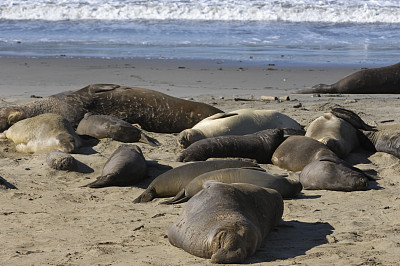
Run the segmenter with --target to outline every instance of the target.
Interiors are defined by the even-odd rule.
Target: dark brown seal
[[[290,171],[300,171],[307,165],[313,161],[325,155],[331,155],[336,156],[334,152],[329,149],[326,145],[316,140],[309,137],[303,136],[290,136],[277,148],[272,156],[271,160],[273,164],[281,168],[286,169]]]
[[[203,119],[216,113],[223,112],[217,108],[206,104],[177,98],[152,90],[141,88],[129,87],[112,84],[93,84],[76,91],[65,92],[40,99],[30,103],[23,105],[7,107],[0,109],[0,131],[4,130],[19,120],[45,113],[55,113],[61,115],[65,118],[72,124],[76,126],[83,117],[85,113],[90,112],[97,114],[110,115],[124,120],[130,123],[138,123],[144,130],[165,133],[178,133],[185,129],[190,128]]]
[[[79,123],[75,133],[82,135],[87,135],[98,139],[107,138],[111,138],[115,140],[128,143],[135,142],[142,142],[154,146],[161,145],[158,141],[148,136],[140,129],[134,126],[127,122],[112,116],[104,115],[94,115],[90,113],[86,113],[83,118]]]
[[[295,93],[303,94],[312,93],[335,93],[358,94],[396,94],[400,93],[400,63],[383,67],[366,69],[358,71],[347,76],[332,85],[320,84],[316,85],[311,88],[296,91]]]
[[[255,159],[259,163],[269,163],[272,155],[275,150],[284,139],[284,134],[282,129],[267,129],[253,134],[241,135],[231,135],[214,137],[200,140],[192,144],[186,149],[182,151],[176,160],[185,162],[192,161],[202,161],[211,158],[222,158],[231,157]]]
[[[335,156],[323,156],[305,166],[300,175],[299,179],[304,189],[313,190],[326,190],[347,191],[366,190],[368,187],[368,176],[359,169],[352,166],[351,165]]]
[[[189,200],[184,207],[181,216],[168,228],[168,238],[171,244],[199,257],[210,258],[212,263],[241,263],[248,257],[253,255],[260,246],[265,237],[280,220],[282,216],[284,205],[281,195],[277,191],[249,184],[238,183],[234,184],[226,184],[214,181],[209,181],[204,184],[204,189]]]
[[[144,157],[140,148],[136,145],[122,145],[116,150],[115,150],[105,164],[102,171],[102,175],[95,181],[87,185],[88,187],[93,188],[98,188],[110,186],[124,186],[133,185],[137,183],[147,177],[147,166],[146,161]]]
[[[211,160],[213,161],[196,162],[190,163],[170,170],[160,175],[153,180],[148,187],[139,197],[134,200],[134,203],[148,202],[155,198],[175,196],[180,191],[192,180],[196,177],[204,173],[220,169],[229,168],[252,167],[259,167],[258,165],[252,162],[239,160]]]

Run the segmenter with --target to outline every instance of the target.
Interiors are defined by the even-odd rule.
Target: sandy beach
[[[136,186],[92,189],[83,186],[99,177],[106,159],[123,143],[109,139],[104,139],[92,147],[84,147],[74,156],[80,163],[78,172],[57,171],[46,166],[46,153],[24,154],[16,152],[14,143],[6,140],[0,140],[0,176],[18,189],[0,189],[0,237],[2,245],[0,252],[0,265],[211,265],[209,260],[196,257],[168,243],[167,228],[181,213],[183,204],[173,206],[159,204],[165,199],[156,199],[148,203],[136,204],[132,203],[156,176],[166,170],[162,167],[151,167],[148,178]],[[304,126],[337,105],[354,111],[367,123],[381,129],[400,130],[399,95],[295,95],[293,91],[321,83],[332,83],[352,72],[357,71],[360,67],[285,65],[251,62],[127,59],[51,58],[22,58],[0,58],[0,107],[23,103],[68,90],[76,90],[93,83],[109,83],[153,89],[173,96],[204,102],[226,111],[245,108],[277,110],[291,117]],[[354,192],[317,191],[303,190],[297,199],[285,200],[284,225],[276,228],[270,233],[254,256],[247,258],[246,264],[261,265],[398,265],[400,260],[400,159],[385,153],[369,154],[360,149],[350,154],[346,160],[362,170],[374,169],[380,179],[371,183],[369,190]],[[175,167],[183,164],[174,161],[181,150],[176,143],[176,134],[147,133],[163,145],[156,147],[138,143],[148,161],[156,161],[160,164]],[[290,96],[288,101],[260,101],[260,96]],[[262,167],[274,174],[288,172],[270,164],[263,164]],[[297,179],[299,173],[288,173],[289,178]]]

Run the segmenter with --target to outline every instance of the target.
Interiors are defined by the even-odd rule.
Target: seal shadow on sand
[[[315,247],[328,243],[327,236],[333,233],[334,228],[329,223],[323,222],[317,222],[313,223],[297,221],[298,220],[285,221],[282,226],[278,226],[274,228],[264,241],[261,247],[257,251],[253,257],[249,257],[243,264],[252,264],[266,262],[272,262],[278,260],[283,260],[296,257],[301,255],[305,255],[307,251]]]

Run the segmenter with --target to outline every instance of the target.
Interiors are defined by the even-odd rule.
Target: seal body
[[[163,203],[174,204],[183,202],[192,197],[202,189],[204,183],[210,180],[231,184],[232,183],[247,183],[266,188],[270,188],[279,192],[283,198],[293,198],[303,189],[300,181],[288,179],[283,176],[271,175],[261,168],[228,168],[226,169],[222,169],[205,173],[196,177],[189,183],[171,200]]]
[[[311,123],[307,129],[305,136],[310,137],[319,141],[326,145],[341,158],[345,157],[353,150],[360,146],[357,130],[351,124],[346,121],[342,119],[337,117],[331,113],[325,113],[324,115],[318,118]]]
[[[268,129],[252,134],[244,135],[240,136],[238,135],[214,137],[200,140],[192,144],[186,149],[182,151],[176,160],[185,162],[192,161],[201,161],[210,158],[224,158],[229,157],[248,158],[257,160],[258,163],[266,163],[270,162],[272,154],[278,146],[283,140],[283,129]]]
[[[165,133],[178,133],[185,129],[190,128],[203,119],[216,113],[221,113],[221,110],[212,106],[202,103],[181,99],[164,94],[160,92],[142,88],[128,87],[111,84],[93,84],[76,91],[65,92],[37,100],[28,104],[3,108],[0,111],[0,130],[4,130],[16,122],[24,118],[31,117],[45,113],[53,113],[61,115],[69,121],[74,126],[78,125],[79,121],[83,118],[85,113],[90,112],[97,114],[108,115],[122,119],[130,123],[139,123],[144,130]]]
[[[274,110],[263,110],[242,109],[226,113],[221,113],[213,115],[204,119],[191,128],[183,131],[177,137],[178,144],[184,148],[188,147],[191,144],[201,139],[226,135],[242,135],[251,134],[262,130],[278,128],[284,129],[284,128],[300,130],[301,126],[294,120],[288,116]]]
[[[335,93],[358,94],[396,94],[400,93],[400,63],[392,65],[378,68],[363,69],[365,70],[358,71],[347,76],[332,85],[321,84],[316,85],[311,88],[298,91],[294,93]]]
[[[150,137],[143,133],[143,131],[127,122],[112,116],[104,115],[94,115],[90,113],[86,113],[83,118],[79,123],[76,132],[81,135],[86,135],[94,137],[99,139],[106,138],[111,138],[118,141],[125,142],[141,142],[149,144],[153,146],[160,145],[158,141]]]
[[[400,158],[400,132],[386,131],[363,131],[364,134],[372,144],[373,148],[374,146],[375,151],[381,152],[385,152]],[[370,145],[367,146],[370,147]]]
[[[246,257],[253,255],[260,246],[264,238],[281,219],[283,212],[283,200],[279,193],[274,190],[259,187],[254,185],[238,183],[234,184],[226,184],[213,181],[209,181],[204,184],[204,189],[189,200],[184,207],[181,216],[168,228],[168,238],[171,244],[199,257],[210,258],[212,263],[242,263]]]
[[[146,161],[144,157],[140,148],[136,145],[122,145],[116,150],[115,150],[105,164],[102,171],[102,175],[95,181],[87,185],[88,187],[93,188],[98,188],[110,186],[124,186],[133,185],[137,183],[146,178],[147,174],[147,166]]]
[[[74,157],[67,153],[58,150],[54,150],[46,154],[46,162],[48,165],[50,167],[57,170],[61,170],[72,171],[77,169],[78,165],[77,161]]]
[[[211,160],[213,161],[195,162],[180,166],[170,170],[158,176],[150,183],[148,187],[139,197],[134,200],[135,203],[146,202],[158,197],[166,197],[175,196],[180,191],[193,179],[199,175],[207,172],[225,168],[255,167],[259,167],[258,165],[252,162],[239,160]]]
[[[304,189],[315,190],[328,190],[345,191],[366,190],[368,187],[368,177],[359,169],[352,166],[346,162],[334,156],[323,156],[312,162],[306,166],[304,168],[300,174],[300,181],[304,188]]]
[[[312,138],[304,136],[290,136],[278,146],[273,155],[271,160],[273,164],[281,168],[291,171],[300,171],[307,165],[313,161],[325,155],[329,155],[336,156],[334,152],[329,149],[326,145]]]
[[[17,151],[25,153],[34,153],[40,151],[51,151],[55,149],[68,153],[74,152],[81,146],[82,142],[79,136],[75,132],[70,124],[66,119],[59,115],[50,113],[40,115],[19,121],[16,123],[3,133],[1,137],[12,140],[16,145]]]

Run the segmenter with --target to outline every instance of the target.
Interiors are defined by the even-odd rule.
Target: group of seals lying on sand
[[[138,123],[144,130],[162,133],[178,133],[185,129],[190,128],[203,119],[211,115],[223,112],[219,109],[204,103],[190,101],[174,97],[152,90],[141,88],[129,87],[111,84],[93,84],[76,91],[69,91],[42,98],[24,105],[5,107],[0,109],[0,133],[12,125],[20,120],[46,113],[53,113],[61,115],[69,121],[73,126],[77,126],[86,113],[89,112],[96,114],[108,115],[122,119],[130,123]]]
[[[189,200],[184,207],[180,216],[168,229],[168,239],[172,245],[176,246],[196,256],[204,258],[210,258],[212,263],[242,263],[246,257],[253,255],[260,246],[264,238],[281,219],[284,207],[281,195],[276,190],[263,188],[250,184],[225,184],[213,181],[209,181],[204,184],[204,189]]]
[[[312,93],[335,93],[358,94],[396,94],[400,93],[400,63],[383,67],[366,69],[358,71],[347,76],[332,85],[320,84],[316,85],[311,88],[296,91],[295,93],[303,94]]]
[[[251,134],[262,130],[279,128],[284,129],[296,129],[300,130],[301,126],[294,120],[288,116],[274,110],[263,110],[242,109],[226,113],[218,113],[202,120],[190,129],[183,130],[178,136],[177,139],[178,143],[181,147],[186,148],[193,143],[202,139],[227,135],[242,135]]]

